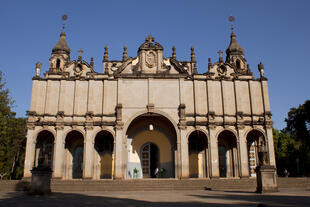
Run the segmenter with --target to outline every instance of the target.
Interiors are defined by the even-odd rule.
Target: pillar
[[[56,126],[56,136],[54,145],[55,147],[53,157],[54,162],[53,167],[53,178],[63,178],[64,176],[64,154],[65,142],[63,138],[63,131],[64,127],[62,126]]]
[[[92,178],[93,160],[93,157],[94,143],[92,139],[93,129],[93,127],[91,126],[85,126],[86,132],[84,144],[84,156],[83,161],[84,163],[83,178],[90,179]]]
[[[210,177],[217,178],[215,177],[219,177],[219,164],[218,147],[218,141],[215,132],[216,127],[211,125],[209,126],[210,142],[210,150],[211,168],[211,173]]]
[[[267,141],[268,145],[269,157],[269,161],[271,166],[275,166],[276,167],[275,157],[274,144],[272,128],[272,125],[268,126],[266,128]]]
[[[186,132],[185,128],[180,128],[180,139],[181,157],[181,178],[188,178],[189,176],[189,159],[188,144],[188,140],[186,136]]]
[[[244,135],[244,131],[243,127],[239,127],[238,129],[239,143],[240,161],[241,166],[240,167],[241,172],[240,176],[243,177],[249,177],[249,168],[248,163],[247,140],[245,136]]]
[[[30,126],[32,127],[27,127],[27,139],[25,156],[24,169],[24,178],[30,178],[31,176],[31,172],[29,171],[33,168],[35,153],[35,148],[36,140],[34,136],[34,131],[35,127],[34,127]]]
[[[123,139],[122,135],[123,131],[122,127],[118,126],[116,126],[115,129],[115,165],[115,171],[114,178],[119,179],[120,179],[124,178],[123,167],[123,165],[126,163],[123,163]]]

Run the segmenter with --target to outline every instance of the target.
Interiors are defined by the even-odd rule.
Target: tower
[[[49,72],[59,72],[63,71],[65,65],[69,62],[70,62],[70,49],[67,44],[66,41],[66,35],[64,31],[64,27],[63,25],[62,31],[60,35],[60,38],[56,45],[53,47],[51,56],[49,60]]]
[[[236,67],[237,70],[245,70],[247,67],[246,60],[244,57],[244,49],[240,46],[238,42],[237,41],[235,32],[234,34],[234,29],[232,26],[231,40],[229,46],[226,50],[226,63],[228,63]]]

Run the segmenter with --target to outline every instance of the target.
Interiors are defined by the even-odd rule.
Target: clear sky
[[[29,110],[32,82],[32,78],[35,73],[35,63],[39,60],[42,64],[42,70],[41,74],[47,71],[49,58],[53,47],[58,41],[62,25],[61,16],[66,13],[69,17],[66,24],[67,43],[71,49],[71,60],[77,59],[79,48],[84,50],[83,59],[88,60],[93,56],[95,63],[95,71],[102,72],[102,62],[105,44],[109,46],[109,59],[121,59],[123,44],[128,46],[128,56],[136,57],[139,46],[148,34],[152,34],[157,42],[163,44],[165,57],[171,56],[171,47],[175,45],[178,60],[190,60],[190,47],[194,45],[197,59],[198,72],[207,72],[208,56],[215,62],[218,58],[217,50],[225,51],[229,44],[230,39],[230,24],[227,19],[231,15],[236,17],[235,28],[238,42],[245,50],[245,56],[256,78],[260,77],[256,66],[261,60],[265,67],[265,75],[269,81],[269,88],[271,107],[275,128],[280,129],[286,126],[284,120],[290,108],[297,106],[310,98],[310,68],[307,61],[310,57],[310,0],[294,0],[262,0],[256,1],[242,0],[216,0],[212,1],[202,0],[157,0],[151,1],[141,0],[121,1],[117,0],[109,1],[71,1],[59,0],[47,1],[1,0],[0,11],[0,68],[3,72],[11,95],[15,101],[14,109],[19,117],[25,117],[25,111]]]

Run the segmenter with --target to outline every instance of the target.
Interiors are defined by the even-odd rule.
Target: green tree
[[[9,95],[9,90],[5,87],[5,83],[3,80],[3,75],[0,70],[0,174],[0,178],[13,179],[21,178],[22,174],[23,165],[25,148],[25,128],[26,120],[23,118],[15,118],[16,113],[12,111],[13,101]]]
[[[276,130],[273,131],[278,172],[279,176],[283,173],[284,169],[288,170],[292,176],[310,176],[310,100],[306,100],[304,104],[299,105],[298,108],[291,108],[288,114],[288,118],[286,119],[287,127],[281,130],[280,132]]]
[[[285,169],[289,171],[291,176],[295,176],[299,174],[296,162],[296,154],[298,153],[299,145],[300,147],[300,142],[296,141],[285,129],[283,129],[279,132],[278,130],[274,129],[273,128],[273,133],[275,150],[278,175],[282,176]]]

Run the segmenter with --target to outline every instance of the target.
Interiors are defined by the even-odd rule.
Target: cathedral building
[[[41,64],[37,62],[35,75],[32,82],[32,90],[31,103],[27,123],[27,141],[24,170],[24,178],[31,177],[31,169],[45,159],[53,170],[52,177],[60,179],[133,179],[156,178],[206,178],[231,177],[244,178],[255,176],[255,169],[259,161],[259,151],[263,149],[267,152],[267,162],[275,167],[275,159],[272,129],[272,123],[268,93],[267,80],[264,75],[264,67],[262,63],[258,63],[259,78],[254,77],[245,59],[244,50],[238,43],[233,29],[230,38],[230,43],[226,51],[225,60],[220,50],[218,61],[213,63],[209,60],[207,72],[201,74],[197,72],[194,48],[191,48],[190,61],[179,60],[173,46],[171,57],[164,57],[163,52],[164,48],[150,34],[138,49],[136,57],[127,57],[127,47],[124,47],[122,60],[113,61],[109,60],[108,47],[105,47],[102,70],[95,72],[93,58],[88,62],[82,58],[82,50],[77,60],[71,60],[69,47],[66,42],[66,35],[63,28],[58,43],[54,46],[49,62],[49,68],[42,78],[40,74]]]

